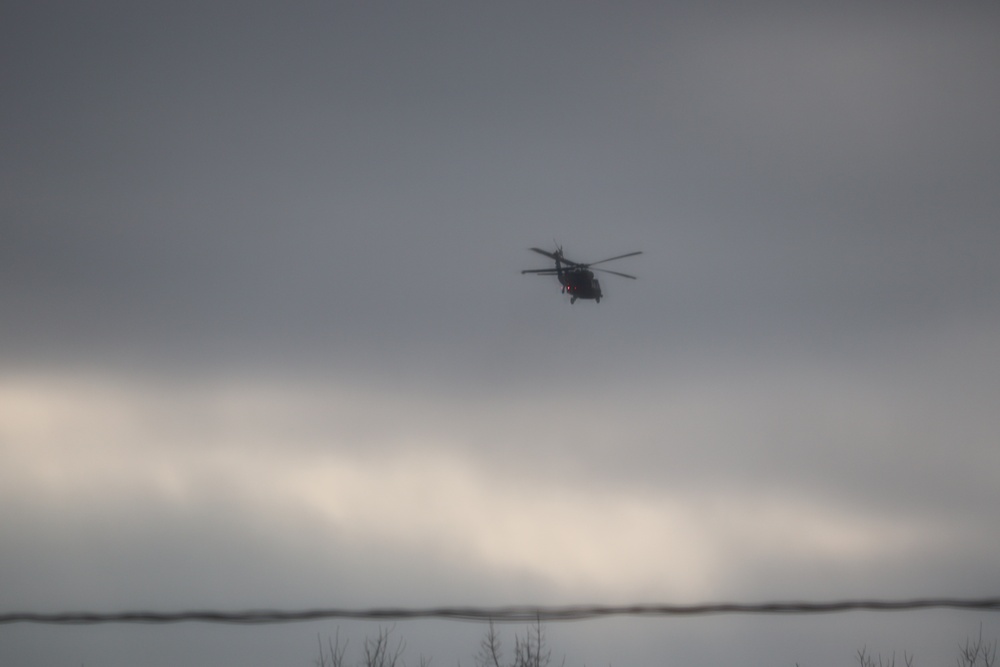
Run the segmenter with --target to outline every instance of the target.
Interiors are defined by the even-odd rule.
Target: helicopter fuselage
[[[590,270],[582,269],[564,269],[559,272],[558,277],[564,292],[569,293],[573,301],[577,299],[592,299],[599,303],[603,295],[599,281]]]

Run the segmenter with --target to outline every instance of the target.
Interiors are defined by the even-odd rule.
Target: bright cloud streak
[[[748,561],[773,559],[849,566],[891,559],[916,549],[933,549],[952,535],[933,523],[822,504],[789,493],[635,488],[602,484],[596,477],[545,478],[530,467],[498,469],[455,444],[471,433],[465,424],[428,428],[428,423],[408,420],[404,406],[369,405],[361,398],[330,387],[275,385],[218,386],[172,390],[85,379],[13,378],[0,383],[0,427],[5,495],[51,511],[89,513],[142,501],[194,510],[222,496],[246,515],[317,516],[330,527],[329,540],[346,540],[355,545],[387,545],[399,553],[469,563],[486,572],[521,572],[543,579],[573,597],[703,599],[724,596],[727,584],[739,579]],[[412,433],[377,421],[372,416],[382,410],[413,426]]]

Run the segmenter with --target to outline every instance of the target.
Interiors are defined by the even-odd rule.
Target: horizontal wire
[[[684,605],[642,604],[623,606],[590,605],[552,606],[394,608],[224,611],[196,610],[173,612],[132,611],[108,613],[90,612],[36,613],[17,612],[0,614],[0,624],[28,623],[56,625],[86,625],[120,623],[139,624],[171,624],[188,622],[226,624],[276,624],[338,619],[373,620],[399,620],[425,618],[474,621],[519,622],[582,620],[614,616],[686,616],[732,614],[812,614],[857,611],[898,611],[937,608],[1000,611],[1000,597],[986,598],[932,598],[901,600],[849,600],[826,602],[717,603]]]

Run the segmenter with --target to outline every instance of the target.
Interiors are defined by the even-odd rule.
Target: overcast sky
[[[988,2],[182,3],[2,3],[0,18],[0,611],[682,602],[993,595],[1000,593],[1000,76],[1000,7]],[[967,635],[1000,636],[997,615],[924,612],[918,614],[593,621],[548,628],[554,655],[580,664],[850,665],[858,648],[915,653],[917,665],[950,663]],[[313,665],[316,637],[337,631],[330,623],[271,628],[167,627],[0,627],[0,663],[15,665]],[[557,244],[579,262],[642,250],[643,255],[607,265],[639,280],[603,276],[604,300],[570,303],[554,278],[519,273],[547,262],[527,249]],[[438,664],[472,664],[482,627],[440,621],[399,624],[413,665],[420,652]],[[355,650],[372,626],[343,624]]]

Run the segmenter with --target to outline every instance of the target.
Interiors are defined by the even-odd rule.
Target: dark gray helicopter
[[[641,254],[641,250],[589,263],[579,263],[566,259],[561,246],[557,246],[556,252],[551,252],[535,247],[529,249],[555,261],[555,267],[546,269],[535,269],[523,270],[522,274],[532,273],[542,275],[553,275],[557,277],[562,286],[562,292],[571,294],[571,303],[575,303],[576,299],[594,299],[598,304],[603,296],[599,281],[594,276],[593,271],[600,271],[635,280],[636,276],[600,268],[591,270],[592,266],[606,262]]]

